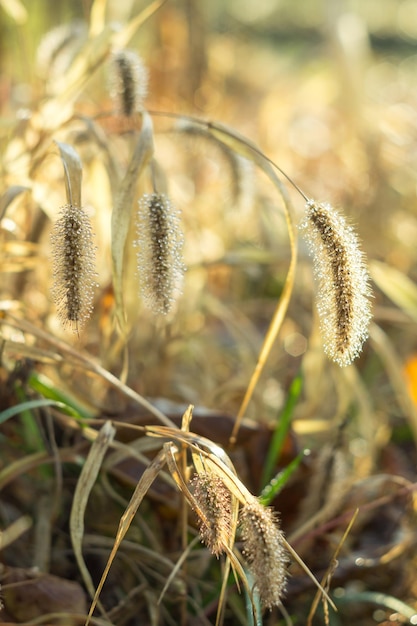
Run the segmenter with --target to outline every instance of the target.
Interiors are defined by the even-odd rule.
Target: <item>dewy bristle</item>
[[[315,276],[318,284],[318,308],[325,352],[334,361],[342,366],[350,364],[359,354],[367,337],[371,316],[369,278],[363,254],[360,249],[358,239],[351,226],[347,224],[345,218],[327,204],[309,201],[306,206],[306,216],[301,226],[303,230],[313,258]]]
[[[93,243],[93,234],[89,218],[83,209],[72,205],[66,205],[61,211],[61,216],[55,224],[51,236],[53,267],[53,279],[52,296],[57,308],[59,317],[65,326],[70,326],[76,333],[91,315],[95,284],[95,249]]]
[[[149,309],[156,313],[167,314],[171,312],[180,293],[185,269],[182,258],[183,236],[180,226],[180,214],[172,205],[171,201],[163,194],[155,193],[151,194],[145,194],[139,202],[138,223],[137,230],[138,238],[135,244],[138,248],[138,268],[140,279],[142,296]]]

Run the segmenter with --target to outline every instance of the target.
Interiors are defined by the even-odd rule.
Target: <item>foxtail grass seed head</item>
[[[182,256],[183,242],[183,235],[180,225],[180,212],[174,208],[168,197],[163,194],[154,193],[144,195],[139,202],[139,208],[137,226],[137,233],[138,237],[134,244],[138,247],[137,258],[140,281],[141,294],[147,307],[155,313],[166,314],[171,312],[181,291],[185,269]]]
[[[113,53],[111,72],[111,94],[116,105],[117,111],[121,114],[130,117],[141,110],[148,91],[148,71],[139,55],[134,50],[124,50]]]
[[[51,235],[51,239],[53,266],[53,279],[52,296],[57,308],[58,314],[64,326],[70,326],[76,333],[81,328],[90,316],[92,311],[95,282],[95,248],[93,244],[93,234],[89,218],[83,209],[72,205],[65,205],[61,211],[61,216],[54,225]]]
[[[360,353],[367,337],[371,316],[369,277],[363,253],[360,248],[358,239],[353,229],[346,221],[331,205],[310,200],[306,205],[306,216],[300,227],[303,232],[313,259],[315,277],[318,285],[317,294],[321,330],[325,352],[330,358],[341,366],[349,365]]]
[[[195,499],[201,510],[206,515],[206,520],[198,518],[199,527],[201,539],[214,555],[218,558],[224,551],[226,546],[230,541],[232,510],[231,503],[231,494],[224,484],[220,477],[211,472],[195,474],[191,482],[191,487]]]
[[[284,547],[284,536],[279,527],[277,517],[271,508],[262,506],[254,497],[253,501],[249,502],[242,507],[240,518],[243,546],[243,554],[248,563],[263,606],[269,609],[279,604],[285,590],[288,555]]]

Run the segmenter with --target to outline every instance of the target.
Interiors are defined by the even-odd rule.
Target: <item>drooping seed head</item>
[[[300,227],[304,234],[313,259],[315,277],[318,285],[317,296],[320,324],[325,352],[330,358],[341,366],[349,365],[359,354],[367,337],[371,316],[369,277],[363,253],[360,248],[357,236],[352,228],[341,214],[334,210],[331,205],[310,200],[306,205],[306,216]]]
[[[139,55],[134,50],[123,50],[114,53],[112,60],[111,73],[111,94],[115,102],[118,112],[123,115],[129,117],[141,110],[148,91],[148,71]]]
[[[240,517],[243,545],[243,553],[248,563],[263,606],[270,609],[280,603],[282,595],[285,590],[288,555],[284,547],[283,534],[279,527],[277,517],[271,508],[262,506],[255,498],[242,507]]]
[[[230,492],[226,487],[220,477],[211,472],[196,474],[191,482],[191,486],[193,493],[195,499],[206,518],[205,520],[198,518],[201,539],[215,556],[219,557],[225,550],[225,546],[229,545],[231,529],[231,496]]]
[[[137,257],[140,280],[141,293],[147,307],[154,312],[166,315],[171,312],[176,301],[181,291],[185,268],[182,257],[183,241],[183,236],[180,226],[180,213],[173,206],[168,197],[163,194],[154,193],[144,195],[139,202],[137,229],[138,240],[134,242],[138,249]]]
[[[89,218],[83,209],[72,205],[65,205],[61,211],[61,216],[54,225],[51,235],[51,240],[53,267],[53,279],[52,296],[57,308],[58,314],[64,326],[69,325],[77,333],[90,316],[92,311],[95,284],[95,248],[93,244],[93,234]]]

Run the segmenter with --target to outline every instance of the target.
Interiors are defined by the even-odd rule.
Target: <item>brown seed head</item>
[[[198,519],[201,538],[214,555],[218,557],[225,551],[225,546],[229,545],[231,528],[231,496],[230,492],[226,487],[220,477],[211,472],[196,474],[191,482],[192,491],[197,502],[206,519]]]
[[[130,117],[141,110],[148,91],[148,71],[141,58],[135,51],[129,50],[124,50],[114,53],[112,60],[111,77],[111,94],[116,104],[117,109],[120,114]]]
[[[61,216],[54,225],[51,235],[51,239],[53,266],[53,279],[52,296],[57,308],[59,316],[64,325],[70,325],[75,332],[79,330],[91,315],[95,284],[95,249],[93,243],[93,234],[89,218],[83,209],[72,205],[65,205],[61,211]]]
[[[318,283],[318,309],[325,352],[334,361],[343,366],[350,364],[359,354],[367,337],[371,316],[369,278],[363,253],[360,249],[356,234],[343,217],[328,204],[320,204],[310,200],[306,206],[306,216],[300,227],[303,231],[313,259],[315,276]]]
[[[283,544],[283,534],[278,525],[277,517],[271,508],[267,508],[261,505],[255,498],[243,506],[240,517],[243,545],[243,554],[248,562],[258,590],[263,606],[269,609],[279,604],[285,587],[288,557]]]
[[[155,193],[151,194],[145,194],[139,202],[138,222],[137,229],[138,238],[135,244],[138,248],[138,267],[141,283],[141,293],[148,308],[154,312],[164,314],[170,313],[180,293],[185,269],[182,258],[183,236],[180,226],[180,214],[173,206],[170,200],[163,194]]]

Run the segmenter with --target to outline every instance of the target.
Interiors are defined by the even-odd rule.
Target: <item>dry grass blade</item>
[[[182,566],[185,562],[187,558],[194,548],[199,541],[199,537],[197,535],[188,545],[185,551],[181,555],[175,565],[166,581],[158,599],[158,604],[162,604],[161,603],[169,587],[176,577]]]
[[[137,485],[126,510],[120,520],[117,534],[109,557],[105,568],[93,599],[85,626],[88,626],[93,613],[97,605],[100,594],[109,571],[121,543],[127,532],[136,513],[138,508],[153,482],[157,477],[166,462],[165,450],[161,450],[146,469]]]
[[[143,122],[141,131],[137,140],[132,157],[116,198],[111,221],[113,283],[116,306],[116,315],[123,337],[126,332],[126,324],[123,293],[123,275],[125,246],[128,233],[131,225],[132,209],[138,179],[152,157],[153,153],[153,127],[151,117],[145,111],[142,118]]]
[[[248,385],[237,415],[235,423],[230,439],[231,445],[235,443],[237,434],[242,419],[245,414],[270,352],[278,334],[286,314],[294,285],[297,256],[297,241],[292,214],[292,205],[285,188],[276,174],[270,161],[258,148],[247,140],[225,126],[217,123],[208,125],[211,132],[235,151],[254,162],[267,175],[282,198],[284,211],[289,237],[291,258],[283,290],[262,345],[255,368]]]
[[[13,543],[21,536],[29,530],[33,525],[33,519],[28,515],[20,517],[3,530],[0,535],[0,550],[4,550],[7,546]]]
[[[211,471],[218,476],[224,481],[225,485],[238,500],[244,504],[253,497],[250,492],[238,478],[233,465],[226,453],[223,449],[206,438],[191,432],[183,432],[177,429],[158,426],[146,426],[145,430],[150,435],[172,440],[186,445],[198,455],[204,456],[204,464],[207,471]]]
[[[82,545],[84,534],[84,516],[90,493],[96,480],[103,462],[104,457],[114,437],[116,431],[108,420],[102,427],[93,443],[79,478],[76,487],[69,522],[70,534],[76,560],[87,589],[92,597],[94,597],[95,591],[93,582],[84,560],[82,553]],[[105,613],[104,608],[100,606],[101,611]]]
[[[410,394],[403,372],[403,368],[397,354],[388,337],[378,325],[372,324],[370,330],[370,339],[376,351],[383,362],[387,373],[389,377],[399,405],[408,421],[413,434],[414,440],[417,444],[417,408]]]
[[[84,367],[98,375],[110,385],[137,404],[145,409],[162,423],[169,427],[174,427],[173,422],[165,415],[142,396],[123,383],[115,376],[93,360],[85,355],[80,351],[73,348],[63,341],[54,337],[45,331],[35,326],[26,320],[19,318],[8,312],[8,321],[0,319],[0,325],[3,324],[19,329],[47,342],[47,344],[54,346],[58,353],[64,355],[71,360],[73,364]]]
[[[417,286],[410,278],[403,273],[385,263],[373,260],[370,264],[370,272],[373,279],[380,289],[384,293],[399,307],[411,317],[415,321],[417,321]]]
[[[305,572],[319,590],[322,595],[334,610],[337,611],[337,609],[333,601],[329,596],[326,590],[322,586],[316,578],[312,572],[304,562],[299,556],[292,546],[283,538],[283,544],[290,554]]]
[[[10,204],[22,193],[29,188],[21,185],[13,185],[6,190],[3,194],[0,199],[0,220],[3,218]]]
[[[324,576],[321,583],[327,590],[329,587],[331,577],[337,564],[337,560],[341,549],[344,544],[357,517],[359,512],[358,508],[354,513],[349,523],[347,528],[342,537],[336,549],[331,562]],[[322,592],[318,591],[311,606],[310,613],[308,617],[307,626],[312,626],[312,621],[321,597],[321,593]],[[326,614],[326,623],[328,623],[328,617]]]
[[[151,3],[141,12],[129,22],[123,30],[115,34],[114,39],[114,43],[116,47],[123,48],[127,45],[137,30],[144,23],[161,7],[165,4],[166,0],[156,0]]]
[[[107,0],[94,0],[91,7],[90,13],[89,30],[89,34],[93,37],[97,35],[104,29],[105,25],[106,8],[107,4]]]
[[[65,175],[65,180],[67,199],[67,203],[72,206],[81,207],[81,193],[82,171],[82,164],[79,156],[75,149],[68,144],[56,141],[58,147],[60,152],[60,156],[63,164]]]
[[[57,92],[59,96],[53,100],[47,101],[42,112],[46,124],[50,124],[52,128],[57,128],[66,119],[74,101],[82,91],[86,84],[97,70],[105,61],[110,53],[115,28],[114,25],[106,25],[104,29],[96,37],[88,39],[83,48],[77,56],[69,69],[62,78],[62,82],[57,87]],[[50,118],[51,114],[55,117]]]
[[[283,201],[284,212],[289,236],[291,257],[288,271],[283,291],[259,354],[258,360],[237,415],[230,441],[232,445],[235,441],[240,424],[260,377],[271,349],[280,329],[288,307],[294,284],[297,259],[297,238],[294,224],[291,200],[283,184],[276,174],[274,168],[281,170],[266,157],[258,147],[247,139],[223,124],[203,121],[192,117],[152,111],[153,115],[176,117],[206,128],[219,142],[229,147],[235,152],[256,164],[267,176],[278,191]],[[304,196],[303,192],[299,191]]]
[[[1,0],[0,4],[1,4],[3,10],[14,20],[19,24],[22,24],[26,22],[28,15],[27,10],[20,0]]]

